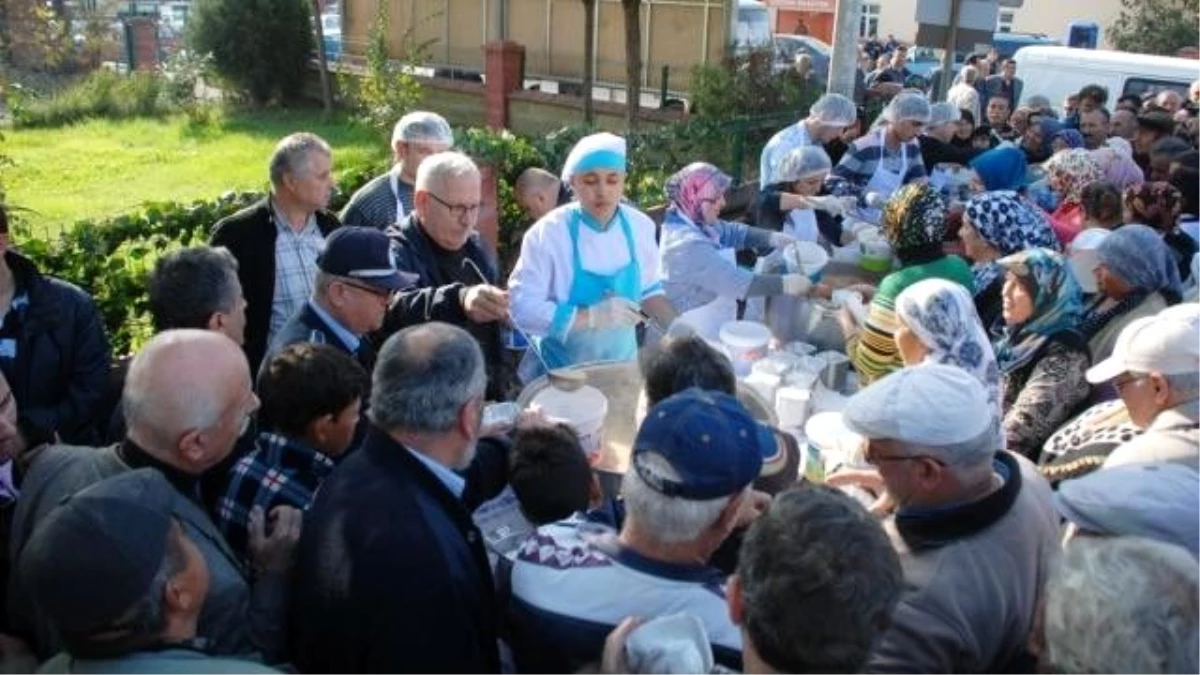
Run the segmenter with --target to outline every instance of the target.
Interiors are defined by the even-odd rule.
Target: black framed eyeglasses
[[[432,192],[427,192],[429,196],[448,210],[451,214],[457,218],[461,218],[467,215],[476,213],[481,209],[482,203],[470,204],[452,204],[447,202]]]
[[[389,299],[392,295],[392,291],[376,287],[366,284],[362,284],[351,281],[345,278],[339,278],[338,282],[348,286],[367,293],[382,299]]]

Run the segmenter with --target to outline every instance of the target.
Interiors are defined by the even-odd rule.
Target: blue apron
[[[579,234],[581,223],[580,207],[574,207],[567,225],[572,242],[574,275],[567,302],[578,309],[590,307],[610,297],[622,297],[639,304],[641,299],[641,273],[631,229],[622,208],[618,207],[617,216],[629,253],[630,263],[608,275],[591,272],[584,269],[579,246]],[[568,334],[565,342],[549,337],[540,339],[541,354],[552,369],[592,361],[615,360],[622,361],[636,359],[637,345],[635,327],[615,329],[598,329],[574,328]]]

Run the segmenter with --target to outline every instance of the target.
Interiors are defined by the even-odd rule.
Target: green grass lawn
[[[231,113],[210,124],[192,124],[183,115],[161,120],[94,120],[58,129],[5,130],[0,153],[9,155],[15,164],[2,170],[9,203],[28,210],[22,217],[35,231],[52,232],[79,219],[108,217],[134,209],[144,202],[171,200],[187,201],[215,197],[229,190],[265,189],[267,182],[267,161],[278,139],[294,131],[313,131],[328,141],[334,149],[334,169],[385,159],[387,141],[368,128],[341,119],[323,123],[317,111],[275,111],[259,113]]]

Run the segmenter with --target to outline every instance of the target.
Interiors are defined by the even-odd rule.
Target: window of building
[[[1006,33],[1012,32],[1012,28],[1015,12],[1011,10],[1002,10],[998,12],[997,32]]]
[[[880,4],[877,2],[864,2],[861,6],[860,29],[860,38],[873,38],[878,36],[878,32],[880,11]]]

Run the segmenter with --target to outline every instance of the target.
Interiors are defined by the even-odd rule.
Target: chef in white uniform
[[[531,336],[549,368],[603,360],[631,360],[637,357],[636,325],[647,318],[660,328],[670,326],[678,315],[666,297],[659,271],[659,253],[652,219],[621,200],[626,170],[626,144],[624,139],[605,132],[582,138],[568,155],[562,178],[571,185],[578,201],[558,207],[537,221],[524,235],[520,255],[508,281],[514,323]]]
[[[853,100],[841,94],[830,93],[822,96],[811,107],[807,117],[779,131],[765,145],[760,157],[760,190],[780,181],[778,170],[787,155],[795,149],[808,146],[822,147],[842,135],[846,128],[857,121],[857,110]]]
[[[667,180],[666,189],[670,203],[662,226],[661,247],[663,284],[671,304],[681,313],[680,320],[705,339],[717,341],[720,325],[737,318],[737,301],[748,298],[784,294],[803,297],[814,291],[829,297],[829,289],[823,286],[815,287],[804,274],[757,274],[736,265],[735,250],[781,248],[796,239],[791,235],[718,219],[732,179],[710,163],[692,163]]]
[[[819,194],[831,170],[831,160],[822,148],[815,146],[803,146],[792,150],[783,159],[776,171],[778,180],[760,195],[759,224],[770,227],[778,226],[782,232],[798,240],[821,243],[827,247],[842,246],[853,237],[842,232],[840,223],[830,219],[824,232],[818,225],[817,210],[825,211],[832,216],[843,216],[855,210],[858,198]]]

